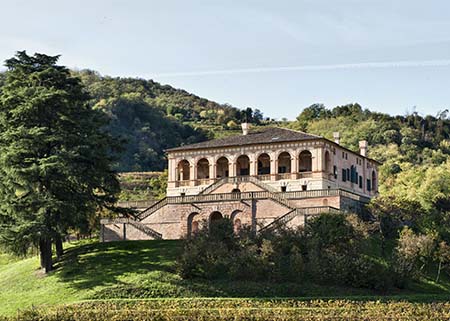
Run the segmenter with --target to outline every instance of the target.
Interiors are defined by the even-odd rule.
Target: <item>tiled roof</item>
[[[174,151],[190,150],[222,147],[235,146],[241,146],[257,144],[262,144],[282,142],[288,142],[310,140],[322,138],[323,137],[283,128],[267,128],[258,130],[251,131],[246,135],[240,135],[211,140],[199,143],[192,144],[169,149],[165,151],[171,152]]]

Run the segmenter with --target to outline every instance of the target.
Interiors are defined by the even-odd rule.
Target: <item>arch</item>
[[[177,180],[179,181],[183,181],[190,180],[190,162],[185,159],[184,159],[180,161],[177,166]]]
[[[303,150],[299,155],[299,172],[308,172],[312,171],[312,155],[310,151],[308,150]]]
[[[208,179],[209,177],[209,163],[208,159],[204,158],[201,158],[197,163],[197,179]]]
[[[237,234],[241,231],[242,225],[242,221],[240,217],[240,214],[243,212],[240,210],[236,210],[232,212],[230,217],[232,221],[233,225],[234,232]]]
[[[373,169],[372,174],[372,189],[375,193],[377,190],[377,176],[375,171]]]
[[[250,160],[248,156],[246,155],[242,155],[238,157],[236,161],[236,176],[244,176],[249,175]]]
[[[216,162],[216,166],[217,178],[229,177],[229,161],[226,157],[222,156]]]
[[[232,189],[231,193],[241,193],[241,190],[239,188],[236,188]]]
[[[325,151],[324,162],[324,171],[328,173],[331,173],[331,159],[329,151]]]
[[[221,220],[222,218],[223,220],[223,216],[219,211],[215,211],[210,214],[209,219],[210,226],[216,222]]]
[[[271,174],[270,169],[271,160],[269,155],[267,153],[263,153],[259,155],[257,159],[257,174],[260,175],[264,175]]]
[[[194,212],[190,214],[189,215],[187,219],[187,235],[190,236],[191,236],[199,231],[199,222],[197,218],[196,220],[196,215],[198,218],[199,214],[198,212]]]
[[[287,152],[283,152],[278,155],[278,173],[282,174],[287,173],[291,173],[291,155]]]

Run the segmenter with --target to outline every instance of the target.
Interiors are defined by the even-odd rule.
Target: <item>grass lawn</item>
[[[388,297],[367,290],[332,286],[325,286],[309,283],[298,284],[294,283],[237,282],[219,281],[214,282],[183,280],[175,273],[175,261],[182,244],[178,241],[145,241],[100,243],[92,242],[71,245],[66,251],[63,260],[56,265],[56,270],[47,276],[42,274],[39,269],[39,261],[37,257],[18,260],[4,254],[0,254],[0,315],[13,315],[15,311],[37,305],[47,304],[51,305],[70,303],[86,300],[139,299],[202,297],[242,297],[255,298],[294,297],[304,300],[320,297],[325,298],[346,298],[354,300],[363,300],[384,298],[397,299],[406,299],[412,301],[450,300],[450,288],[447,280],[440,284],[425,280],[419,284],[414,284],[410,290],[396,291]]]

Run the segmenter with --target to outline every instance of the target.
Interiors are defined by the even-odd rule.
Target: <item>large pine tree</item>
[[[98,209],[104,207],[113,208],[120,188],[116,173],[111,169],[112,161],[111,156],[116,152],[115,143],[105,131],[105,118],[102,112],[94,110],[87,104],[88,97],[79,79],[72,76],[66,67],[57,65],[59,56],[49,56],[41,54],[30,56],[23,51],[5,62],[7,69],[3,85],[0,90],[0,242],[9,249],[19,254],[24,253],[32,246],[38,246],[41,254],[41,265],[47,272],[52,270],[52,244],[56,245],[57,253],[61,255],[62,247],[61,238],[71,229],[80,229],[87,225]]]

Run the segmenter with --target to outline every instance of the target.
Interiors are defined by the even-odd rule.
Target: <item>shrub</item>
[[[312,279],[321,283],[328,283],[381,290],[385,290],[392,284],[385,266],[361,254],[360,245],[364,232],[363,226],[354,216],[350,222],[345,216],[337,214],[323,214],[310,221],[305,229],[296,229],[280,228],[275,231],[256,235],[249,229],[243,229],[237,236],[233,231],[232,222],[226,218],[214,223],[209,227],[204,223],[202,229],[191,238],[185,241],[184,250],[178,261],[178,270],[181,276],[186,279],[199,278],[214,280],[220,279],[235,280],[283,282],[300,282],[305,278]]]

